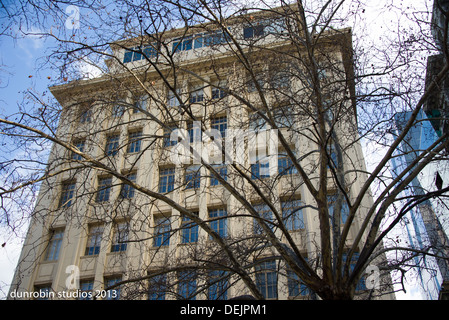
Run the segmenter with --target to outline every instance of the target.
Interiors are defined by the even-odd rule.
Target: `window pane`
[[[170,234],[171,226],[170,219],[165,217],[163,217],[155,219],[154,236],[154,246],[157,247],[164,246],[168,246],[170,241]]]
[[[167,169],[162,169],[160,170],[159,179],[159,192],[161,193],[165,193],[173,191],[174,187],[175,169],[176,168],[165,168]]]
[[[101,245],[101,240],[103,233],[103,226],[93,226],[89,228],[89,233],[87,241],[87,247],[86,245],[85,255],[95,255],[99,254],[100,249]]]
[[[301,210],[302,204],[300,200],[289,201],[281,202],[283,221],[286,227],[289,231],[297,230],[305,228],[302,209]]]
[[[210,222],[210,226],[214,231],[218,233],[220,237],[225,238],[227,235],[227,210],[222,208],[223,209],[215,209],[209,210],[209,217],[211,221]]]
[[[104,202],[109,201],[111,188],[112,188],[112,180],[111,176],[106,178],[99,178],[97,195],[96,200],[96,202]]]
[[[54,261],[58,260],[61,246],[64,232],[63,230],[54,230],[52,235],[51,236],[47,250],[47,252],[45,260],[48,261]]]
[[[112,241],[111,252],[117,252],[126,251],[129,233],[129,224],[127,223],[118,223],[120,224],[116,224],[114,228],[114,232]]]

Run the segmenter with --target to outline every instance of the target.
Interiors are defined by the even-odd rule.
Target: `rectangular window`
[[[221,164],[217,164],[219,165],[212,165],[212,166],[217,173],[219,173],[220,177],[222,177],[226,182],[227,180],[227,165]],[[213,174],[211,172],[210,184],[211,186],[215,186],[221,184],[217,177]]]
[[[360,255],[358,252],[355,252],[352,256],[350,263],[350,272],[352,272],[353,271],[358,260]],[[366,284],[366,279],[363,275],[356,286],[356,291],[365,290],[367,289]],[[348,258],[347,253],[343,253],[342,258],[343,266],[345,265]]]
[[[94,280],[81,280],[80,283],[80,289],[81,293],[79,299],[80,300],[92,300],[93,298],[93,292]]]
[[[74,199],[76,183],[71,181],[72,182],[64,182],[62,186],[61,195],[59,206],[61,208],[69,208],[72,204],[73,199]]]
[[[224,207],[220,209],[210,209],[209,211],[210,227],[222,238],[228,237],[227,236],[227,211]]]
[[[267,204],[256,204],[258,205],[254,205],[254,208],[257,212],[264,223],[268,224],[271,230],[274,230],[275,225],[274,224],[274,217],[273,213]],[[254,219],[254,233],[257,234],[262,234],[263,230],[258,219]]]
[[[181,300],[196,300],[196,291],[197,287],[196,278],[196,273],[192,271],[182,271],[178,273],[178,299]]]
[[[335,208],[337,204],[337,195],[331,195],[327,197],[328,205],[329,218],[330,218],[332,225],[334,221],[333,217],[335,210]],[[341,202],[340,221],[341,224],[345,224],[349,214],[349,208],[344,198]]]
[[[164,127],[163,138],[163,147],[168,147],[176,145],[178,142],[176,139],[172,140],[171,139],[171,132],[178,128],[177,127],[176,125],[171,125],[167,127]]]
[[[79,122],[83,124],[84,123],[90,123],[91,121],[92,116],[92,112],[90,108],[89,110],[88,107],[83,107],[80,114]]]
[[[280,176],[294,174],[298,173],[297,172],[297,170],[292,161],[290,157],[285,153],[280,152],[278,155],[278,172]]]
[[[261,114],[261,113],[266,116],[266,113],[263,111],[259,111],[257,112],[253,112],[249,117],[249,129],[257,133],[257,132],[262,131],[267,129],[267,123],[266,121]]]
[[[266,158],[256,160],[256,163],[251,164],[251,178],[254,179],[270,178],[269,165],[269,161],[268,157],[264,157]]]
[[[64,230],[60,229],[56,230],[51,230],[51,235],[47,249],[46,255],[45,258],[46,261],[54,261],[58,260],[59,256],[64,233]]]
[[[105,202],[109,201],[112,187],[112,177],[104,177],[98,179],[98,187],[96,199],[96,202]]]
[[[127,247],[128,240],[129,234],[129,223],[125,222],[121,222],[123,223],[118,223],[114,225],[113,236],[112,241],[111,252],[121,252],[126,251]]]
[[[202,86],[195,86],[197,87],[193,87],[191,93],[190,92],[190,97],[189,99],[190,103],[198,103],[203,101],[204,99],[204,91]]]
[[[39,293],[38,298],[35,299],[37,300],[49,300],[55,298],[55,292],[52,290],[51,285],[52,284],[47,284],[43,285],[35,286],[34,291]]]
[[[305,296],[310,294],[308,287],[300,280],[297,274],[290,270],[288,270],[287,273],[287,277],[288,293],[289,297],[294,297]]]
[[[193,41],[192,37],[191,36],[183,39],[176,39],[173,43],[172,52],[174,53],[182,51],[187,51],[192,49]]]
[[[148,96],[146,95],[142,95],[140,96],[136,96],[134,100],[133,113],[138,113],[142,111],[147,110],[147,104]]]
[[[212,98],[213,99],[221,99],[227,96],[227,85],[225,81],[219,81],[214,84],[211,90]]]
[[[170,107],[176,107],[180,105],[181,103],[180,98],[181,92],[178,88],[176,91],[176,94],[171,90],[168,91],[167,96],[167,106]]]
[[[165,300],[166,296],[167,288],[167,278],[166,274],[161,274],[153,277],[149,279],[148,295],[148,299],[151,300]]]
[[[221,136],[223,140],[226,136],[227,122],[227,117],[225,116],[219,116],[221,117],[216,117],[212,119],[211,124],[211,128],[219,131],[221,135]]]
[[[125,109],[125,102],[119,101],[118,103],[113,105],[112,114],[113,117],[122,117],[124,115]]]
[[[303,203],[299,200],[292,200],[290,201],[282,201],[281,204],[283,221],[287,229],[287,230],[291,231],[303,229],[305,228],[303,214],[302,209]]]
[[[259,24],[259,25],[252,26],[248,26],[244,28],[243,33],[244,39],[248,39],[256,37],[262,37],[264,34],[264,25]]]
[[[276,261],[268,261],[257,264],[255,268],[256,274],[256,285],[259,291],[261,292],[265,299],[277,299],[277,278]]]
[[[198,124],[190,121],[188,122],[187,123],[187,131],[189,136],[190,142],[191,143],[196,142],[200,142],[201,140],[201,130],[200,126],[196,125]]]
[[[101,241],[104,229],[105,228],[101,225],[95,225],[89,227],[89,231],[85,253],[86,256],[93,255],[98,255],[100,250],[101,245]]]
[[[208,295],[208,300],[227,300],[228,298],[227,294],[227,290],[229,286],[229,279],[228,281],[229,273],[221,270],[215,270],[210,272],[209,273],[209,277],[208,282],[209,280]]]
[[[134,198],[135,192],[135,188],[128,184],[123,184],[121,189],[120,196],[125,199],[129,199]],[[135,173],[131,173],[127,175],[127,177],[128,179],[133,182],[136,182],[137,174]]]
[[[74,146],[79,150],[77,151],[84,152],[85,148],[85,140],[83,139],[81,140],[77,140],[73,142]],[[79,160],[79,161],[83,159],[82,156],[74,152],[72,152],[71,159],[74,160]]]
[[[120,298],[120,293],[121,291],[120,286],[117,286],[112,289],[107,289],[110,287],[122,281],[121,276],[117,276],[113,277],[105,279],[105,290],[107,290],[106,299],[107,300],[119,300]]]
[[[160,218],[155,218],[154,237],[154,242],[153,246],[155,247],[168,246],[170,241],[171,222],[169,217],[158,217]]]
[[[194,165],[187,167],[185,170],[185,179],[186,189],[197,189],[200,187],[201,175],[200,169],[201,169],[199,165]]]
[[[182,217],[182,221],[181,230],[182,230],[181,241],[183,243],[196,243],[198,240],[198,225],[195,223],[189,218],[185,216]],[[198,212],[194,213],[194,214],[198,215]]]
[[[166,193],[170,192],[174,190],[175,174],[175,168],[166,168],[164,169],[160,169],[159,174],[159,193]]]
[[[133,153],[140,152],[141,148],[142,131],[133,131],[135,132],[130,132],[128,135],[128,147],[127,152],[129,153]]]
[[[114,156],[118,153],[119,147],[119,140],[120,136],[117,134],[115,135],[111,135],[106,138],[106,142],[105,153],[107,156]]]

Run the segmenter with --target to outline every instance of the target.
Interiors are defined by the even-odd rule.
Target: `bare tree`
[[[11,16],[48,29],[50,17],[64,26],[41,32],[57,44],[47,61],[62,74],[50,91],[56,100],[30,92],[18,114],[0,119],[2,136],[13,153],[2,161],[2,221],[13,226],[19,200],[34,204],[33,211],[22,213],[32,217],[30,231],[15,278],[37,268],[38,260],[51,260],[67,247],[87,235],[85,251],[65,260],[87,268],[91,258],[105,263],[105,270],[126,270],[121,279],[106,276],[91,286],[118,289],[122,298],[227,298],[226,289],[233,287],[258,299],[284,297],[302,297],[332,299],[370,298],[391,294],[394,289],[390,274],[394,269],[404,272],[417,265],[413,258],[435,255],[446,260],[444,248],[418,248],[389,240],[408,212],[429,199],[447,197],[448,186],[404,195],[414,180],[430,166],[447,159],[448,135],[444,132],[402,169],[391,175],[391,162],[411,152],[402,147],[413,127],[427,120],[420,118],[423,107],[447,75],[449,56],[444,42],[444,65],[425,89],[422,71],[426,64],[420,59],[434,46],[427,31],[422,28],[428,17],[422,12],[414,12],[412,29],[388,34],[392,40],[381,47],[369,47],[363,38],[343,26],[363,18],[364,4],[358,1],[334,1],[258,4],[235,2],[124,1],[92,5],[85,1],[74,2],[74,15],[68,16],[63,3],[29,2],[11,9]],[[366,169],[361,146],[364,141],[383,148],[373,169]],[[410,112],[406,122],[399,126],[393,121],[402,110]],[[81,70],[95,70],[99,75],[84,79]],[[397,253],[396,259],[385,259],[387,252]],[[56,241],[63,227],[65,240]],[[447,20],[443,36],[447,39]]]

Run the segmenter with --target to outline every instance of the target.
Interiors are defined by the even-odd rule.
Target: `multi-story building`
[[[252,13],[228,21],[225,27],[214,24],[198,25],[120,41],[112,45],[113,57],[107,61],[109,73],[97,78],[76,81],[52,87],[51,91],[62,107],[57,136],[62,143],[54,143],[48,163],[48,172],[54,173],[42,184],[34,215],[10,291],[16,298],[31,292],[46,294],[76,292],[81,296],[98,291],[99,298],[172,299],[227,299],[251,293],[242,277],[230,267],[226,249],[246,267],[255,284],[265,298],[291,299],[309,297],[313,295],[292,271],[275,259],[276,253],[265,234],[272,232],[280,242],[293,243],[312,265],[318,260],[320,229],[316,203],[292,159],[293,154],[314,185],[320,173],[319,146],[313,130],[318,107],[323,108],[331,143],[325,145],[329,155],[327,168],[331,222],[342,226],[347,220],[347,206],[336,198],[335,172],[344,174],[348,198],[354,198],[364,182],[366,173],[362,151],[357,137],[351,54],[351,31],[347,29],[324,33],[315,49],[318,67],[307,69],[304,48],[291,42],[293,32],[300,32],[287,7],[271,13]],[[347,237],[348,249],[357,235],[366,210],[373,202],[368,193],[362,200],[359,213],[353,221]],[[310,98],[317,81],[323,86],[318,99]],[[265,219],[265,227],[250,213],[252,209]],[[282,226],[277,223],[272,208],[282,213]],[[117,283],[122,284],[107,293],[100,291]]]
[[[423,251],[431,249],[436,258],[429,256],[424,259],[416,256],[417,273],[422,294],[428,299],[438,299],[446,284],[449,279],[449,268],[447,260],[449,240],[448,201],[444,197],[430,197],[424,201],[420,201],[408,214],[406,227],[408,238],[413,249]],[[421,154],[437,141],[439,136],[431,123],[431,119],[426,116],[424,112],[419,112],[417,123],[413,126],[396,152],[397,156],[392,161],[393,174],[396,177],[415,161]],[[449,168],[446,160],[442,159],[428,164],[403,193],[403,199],[416,196],[425,196],[439,191],[446,187],[449,180]],[[399,133],[411,117],[411,112],[402,112],[395,115],[395,122]]]

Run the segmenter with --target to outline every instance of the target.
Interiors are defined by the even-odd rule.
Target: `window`
[[[182,223],[181,227],[182,231],[181,240],[182,243],[196,243],[198,240],[198,225],[189,218],[183,215],[182,219]],[[194,213],[194,214],[198,215],[198,212]]]
[[[196,283],[196,273],[191,271],[183,271],[178,273],[178,299],[183,300],[196,300],[196,295],[195,297],[197,284]]]
[[[119,300],[120,296],[120,290],[121,292],[120,286],[116,287],[115,287],[112,289],[106,289],[108,288],[115,285],[120,282],[122,281],[121,278],[121,276],[117,276],[113,277],[105,279],[105,290],[107,290],[106,299],[107,300]]]
[[[160,217],[155,219],[154,236],[154,242],[153,246],[155,247],[168,246],[169,244],[171,227],[170,218],[168,217]]]
[[[212,166],[217,173],[219,173],[220,177],[222,177],[226,182],[227,180],[227,166],[223,164],[215,164],[217,165],[212,165]],[[210,184],[211,186],[215,186],[221,184],[217,177],[213,174],[211,172]]]
[[[187,123],[187,131],[189,136],[190,142],[190,143],[197,142],[201,141],[202,137],[201,136],[201,130],[200,126],[196,123],[190,121],[188,122]]]
[[[337,195],[332,195],[327,197],[328,205],[329,218],[330,218],[332,223],[333,225],[334,219],[333,219],[335,207],[337,204]],[[342,200],[341,207],[341,214],[340,212],[341,217],[340,221],[343,225],[345,223],[347,218],[349,214],[349,208],[345,200]]]
[[[261,73],[257,73],[255,76],[255,82],[254,79],[252,77],[248,76],[247,85],[247,91],[250,92],[254,92],[258,90],[257,85],[256,87],[256,82],[261,90],[263,89],[265,84],[264,75]]]
[[[262,117],[261,112],[264,116],[266,115],[264,111],[260,111],[256,112],[253,112],[249,117],[249,129],[257,133],[257,132],[262,131],[267,129],[267,121]]]
[[[159,193],[165,193],[170,192],[174,190],[175,172],[175,168],[166,168],[164,169],[160,169],[159,174]]]
[[[290,270],[288,270],[287,273],[288,297],[292,297],[305,296],[310,294],[308,287],[300,280],[297,274]]]
[[[118,153],[119,147],[119,135],[117,134],[115,135],[111,135],[107,137],[106,141],[105,154],[108,156],[114,156]]]
[[[355,252],[352,256],[350,263],[350,272],[352,272],[353,271],[358,260],[360,255],[358,252]],[[363,275],[356,286],[356,291],[362,290],[366,290],[367,289],[366,284],[366,279]],[[343,268],[348,258],[347,253],[343,253],[342,258],[343,266]]]
[[[302,208],[302,202],[299,200],[294,200],[290,201],[285,201],[281,202],[281,205],[283,221],[287,229],[287,230],[291,231],[303,229],[305,228],[303,215]]]
[[[163,138],[163,147],[168,147],[176,145],[179,142],[176,140],[172,140],[170,139],[172,131],[173,131],[178,128],[177,127],[176,125],[171,125],[167,127],[164,127]]]
[[[227,300],[227,289],[229,286],[229,280],[228,282],[229,273],[225,271],[219,270],[215,270],[210,272],[209,273],[208,300]]]
[[[86,256],[93,255],[98,255],[100,250],[101,244],[101,240],[103,233],[104,227],[100,225],[96,225],[94,226],[90,226],[89,231],[85,253]]]
[[[83,138],[82,140],[78,140],[74,141],[74,145],[80,152],[84,152],[85,146],[85,141]],[[74,152],[72,152],[71,159],[74,160],[81,160],[83,159],[82,156]]]
[[[185,179],[186,189],[193,189],[191,188],[198,189],[200,186],[201,174],[199,165],[191,165],[193,166],[188,166],[185,170]]]
[[[113,105],[112,116],[115,117],[122,117],[124,115],[125,109],[124,102],[121,101],[116,104]]]
[[[111,189],[112,187],[112,177],[103,177],[98,179],[98,187],[96,199],[96,202],[105,202],[109,201]]]
[[[221,117],[216,117],[212,119],[211,124],[211,128],[219,131],[221,135],[221,136],[223,140],[226,136],[227,122],[227,117],[225,116],[219,116]]]
[[[210,227],[222,238],[228,237],[227,236],[227,211],[224,207],[220,209],[210,209],[209,211]]]
[[[138,113],[142,111],[143,110],[147,110],[147,104],[148,96],[146,95],[142,95],[137,97],[134,99],[133,113]]]
[[[93,292],[94,280],[81,280],[80,283],[80,291],[81,291],[80,295],[79,300],[92,300],[93,294]]]
[[[192,37],[191,36],[183,39],[176,39],[173,43],[172,52],[174,53],[182,51],[187,51],[192,49],[193,41]]]
[[[68,182],[64,182],[62,185],[62,188],[60,201],[59,206],[61,208],[68,208],[72,205],[73,197],[74,199],[75,189],[76,183],[72,181]]]
[[[221,99],[227,96],[227,85],[225,81],[217,81],[213,86],[211,90],[212,98],[213,99]]]
[[[264,223],[267,223],[270,229],[273,230],[275,225],[273,224],[274,220],[274,216],[273,213],[267,204],[256,204],[258,205],[254,205],[254,209],[256,210],[260,217],[260,218],[264,220]],[[254,233],[257,234],[262,234],[263,230],[260,224],[259,219],[254,219]]]
[[[171,90],[168,91],[167,96],[167,103],[168,107],[176,107],[180,105],[181,103],[181,101],[179,100],[181,93],[181,92],[178,88],[176,91],[176,94]]]
[[[137,131],[133,132],[130,132],[128,135],[128,148],[127,152],[130,153],[140,152],[141,148],[141,143],[142,131]]]
[[[194,88],[193,86],[191,93],[190,92],[190,97],[189,99],[190,103],[198,103],[203,101],[204,99],[204,91],[202,86],[195,86]]]
[[[47,284],[43,285],[35,286],[34,291],[39,293],[38,296],[39,297],[35,299],[37,300],[48,300],[54,298],[56,296],[54,291],[52,290],[51,285],[52,284]]]
[[[45,258],[46,261],[54,261],[58,260],[61,246],[63,238],[64,230],[60,229],[56,230],[51,230],[51,235],[47,249],[46,255]]]
[[[150,59],[154,58],[158,56],[158,53],[156,44],[151,44],[141,47],[138,46],[133,48],[125,49],[123,63],[126,63],[134,61],[138,61],[144,59]]]
[[[80,115],[79,122],[83,124],[83,123],[87,123],[91,122],[92,112],[89,108],[84,106],[82,110],[81,111]]]
[[[269,161],[268,157],[265,157],[261,159],[256,159],[256,163],[251,164],[251,178],[254,179],[264,178],[268,178],[270,177],[269,166]]]
[[[114,228],[112,241],[111,252],[121,252],[126,251],[129,234],[129,225],[126,221],[121,223],[114,224]]]
[[[286,175],[289,174],[296,174],[297,170],[292,161],[290,157],[285,153],[280,152],[278,155],[278,172],[280,176]]]
[[[282,89],[289,88],[290,86],[290,77],[289,73],[285,70],[280,69],[282,70],[277,71],[271,78],[271,84],[274,89]]]
[[[148,298],[150,300],[165,300],[167,289],[167,278],[166,274],[161,274],[153,277],[149,279],[149,283]]]
[[[267,261],[258,264],[255,268],[256,274],[256,285],[259,291],[261,292],[265,299],[277,299],[277,278],[276,261]]]
[[[337,154],[336,145],[333,143],[327,145],[327,151],[329,159],[328,167],[330,167],[330,162],[333,168],[337,168],[339,164]]]
[[[249,39],[255,37],[262,37],[264,34],[264,25],[259,24],[259,25],[245,27],[243,31],[244,40],[245,39]]]
[[[134,197],[135,193],[135,188],[128,184],[123,184],[121,189],[120,196],[125,199],[130,199]],[[128,179],[133,182],[136,182],[137,174],[135,173],[131,173],[127,175],[127,177]]]

